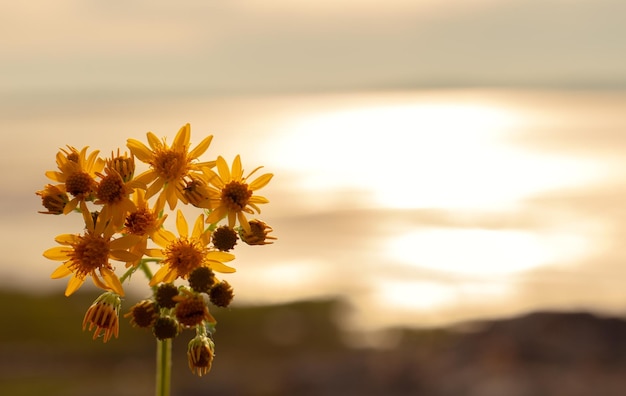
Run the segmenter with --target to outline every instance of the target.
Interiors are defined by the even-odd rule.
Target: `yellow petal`
[[[233,161],[231,175],[231,179],[234,180],[241,180],[243,173],[241,162],[240,155],[237,155]]]
[[[152,241],[156,243],[158,245],[164,248],[165,248],[171,243],[177,239],[175,235],[170,231],[163,229],[158,229],[151,237]]]
[[[221,180],[225,183],[227,183],[231,181],[231,176],[230,171],[228,165],[223,157],[219,156],[218,157],[216,163]]]
[[[196,238],[200,238],[204,232],[204,215],[200,214],[196,220],[194,226],[192,234],[192,236]]]
[[[124,291],[121,283],[119,279],[116,274],[112,271],[106,268],[102,268],[100,271],[106,284],[116,293],[121,296],[124,296]]]
[[[205,176],[208,183],[212,184],[219,189],[223,188],[225,184],[221,177],[212,170],[208,168],[202,168],[202,170]]]
[[[273,176],[274,175],[270,173],[266,173],[266,174],[260,176],[252,182],[249,186],[250,189],[254,191],[260,189],[269,183]]]
[[[145,249],[144,254],[149,257],[157,258],[161,258],[165,257],[161,249],[149,248],[147,249]]]
[[[167,184],[162,194],[165,194],[166,199],[168,203],[170,210],[174,210],[177,205],[178,201],[178,198],[176,194],[176,190],[173,184]]]
[[[69,296],[79,289],[84,282],[85,280],[84,278],[80,278],[76,276],[73,276],[69,281],[67,287],[65,291],[65,296]]]
[[[230,228],[234,228],[236,221],[236,217],[237,213],[235,212],[228,212],[228,225]]]
[[[70,245],[78,242],[79,238],[77,235],[73,234],[62,234],[55,237],[55,241],[58,243],[65,245]]]
[[[250,204],[254,204],[269,203],[269,200],[266,198],[262,196],[252,196],[248,202]]]
[[[162,282],[166,282],[169,283],[168,280],[172,276],[171,274],[172,272],[176,273],[168,266],[161,266],[153,276],[149,283],[149,286],[154,286]],[[175,279],[175,274],[174,277]]]
[[[201,240],[204,246],[207,246],[211,241],[212,237],[212,233],[207,230],[207,231],[202,233],[200,237]]]
[[[130,235],[125,235],[119,238],[112,240],[109,245],[111,250],[119,250],[121,249],[126,250],[140,242],[142,239],[142,237],[138,235],[132,235],[128,234]]]
[[[91,272],[93,283],[98,287],[105,290],[109,290],[111,289],[109,285],[107,284],[102,280],[100,278],[95,272]]]
[[[254,203],[250,202],[249,201],[247,206],[250,208],[252,208],[252,210],[246,210],[247,213],[250,213],[253,214],[255,210],[259,215],[261,212],[260,208]]]
[[[155,182],[150,185],[150,186],[146,191],[146,199],[150,198],[160,191],[163,187],[165,183],[165,181],[161,178],[156,178],[156,179]],[[155,172],[155,177],[156,177],[156,173]]]
[[[204,162],[200,162],[192,164],[192,169],[197,170],[201,170],[203,167],[212,168],[216,166],[216,161],[206,161]]]
[[[148,142],[153,151],[161,148],[163,147],[163,143],[162,142],[155,134],[151,132],[147,132],[147,136]]]
[[[76,207],[78,203],[78,199],[77,198],[73,198],[70,202],[66,204],[63,210],[63,214],[66,215],[73,211]]]
[[[99,151],[100,150],[94,150],[89,156],[86,161],[84,170],[89,171],[89,169],[92,173],[101,171],[103,169],[105,162],[104,160],[98,157]]]
[[[146,146],[141,142],[137,140],[133,139],[127,139],[127,146],[131,152],[136,158],[145,163],[149,163],[153,157],[153,152]]]
[[[185,149],[188,147],[190,138],[190,124],[188,123],[180,128],[173,141],[172,148]]]
[[[126,250],[111,250],[110,255],[111,259],[118,261],[127,262],[133,262],[139,259],[140,257]]]
[[[134,202],[136,203],[137,207],[143,208],[146,204],[145,195],[145,191],[143,191],[147,188],[142,188],[144,189],[136,189],[133,195]],[[137,181],[137,177],[132,180]]]
[[[145,185],[147,185],[153,182],[157,177],[157,175],[155,171],[150,169],[144,172],[139,175],[135,176],[133,180],[136,182],[139,182]]]
[[[64,181],[65,183],[65,178],[63,174],[59,172],[55,171],[46,171],[45,174],[45,176],[52,180],[63,183]]]
[[[194,149],[190,151],[189,156],[189,158],[194,159],[200,157],[208,148],[212,140],[213,136],[214,135],[209,135],[200,142]]]
[[[236,268],[230,267],[222,263],[223,262],[209,260],[208,263],[209,268],[216,272],[225,273],[232,273],[236,272]]]
[[[248,221],[244,213],[245,212],[238,212],[237,215],[239,222],[243,229],[247,232],[251,232],[250,226]]]
[[[43,256],[49,259],[57,261],[64,261],[68,260],[69,256],[73,250],[72,248],[59,246],[44,250]]]
[[[255,173],[259,170],[263,168],[263,166],[259,166],[256,168],[247,175],[245,179],[247,180],[248,179]]]
[[[188,225],[186,220],[181,210],[177,210],[176,226],[177,230],[180,237],[184,238],[188,238]]]
[[[227,211],[226,207],[222,206],[218,206],[217,208],[212,211],[211,212],[208,217],[207,216],[206,222],[210,224],[215,224],[219,222],[227,213]]]
[[[225,262],[231,261],[235,259],[235,255],[231,253],[219,251],[212,251],[207,254],[207,258],[208,260]]]
[[[94,220],[85,202],[86,201],[81,201],[80,204],[80,209],[87,229],[93,233],[95,233],[95,227]],[[98,216],[99,220],[102,216]]]
[[[65,277],[73,273],[70,269],[66,268],[68,267],[64,264],[55,269],[55,270],[51,275],[51,279],[57,279]]]

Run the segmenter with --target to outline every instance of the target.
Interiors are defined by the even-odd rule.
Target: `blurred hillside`
[[[604,395],[626,395],[626,323],[621,319],[600,317],[585,313],[536,313],[512,319],[466,324],[446,329],[395,329],[379,340],[380,349],[354,347],[356,335],[343,333],[334,320],[345,307],[338,301],[311,301],[278,306],[248,307],[213,310],[219,324],[215,338],[217,355],[211,373],[203,378],[194,377],[187,368],[185,350],[192,333],[188,331],[179,336],[174,345],[173,395],[434,395],[508,395]],[[132,328],[122,318],[119,338],[106,343],[91,340],[91,333],[81,331],[82,316],[96,295],[84,293],[67,298],[60,296],[32,296],[2,292],[0,298],[3,320],[0,329],[0,394],[13,396],[30,395],[99,396],[112,395],[153,395],[154,339],[148,332]]]

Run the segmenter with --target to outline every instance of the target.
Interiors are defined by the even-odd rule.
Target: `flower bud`
[[[54,214],[56,215],[63,214],[65,206],[70,200],[66,192],[62,190],[59,187],[49,184],[45,186],[44,190],[37,191],[36,194],[42,198],[42,205],[48,210],[45,212],[41,211],[38,213],[49,214]]]
[[[191,289],[198,293],[207,293],[214,284],[215,282],[215,276],[213,272],[210,268],[202,266],[195,269],[191,272],[188,278],[189,285]]]
[[[211,302],[215,305],[219,307],[225,307],[229,306],[232,301],[234,297],[233,289],[227,281],[222,281],[219,283],[214,285],[209,292],[209,297]]]
[[[246,244],[251,245],[262,245],[271,244],[278,238],[267,235],[274,230],[272,228],[262,221],[255,219],[249,221],[250,229],[248,232],[243,229],[240,230],[240,237]]]
[[[154,301],[146,299],[141,301],[134,305],[128,313],[123,316],[126,317],[130,317],[131,325],[142,328],[152,327],[158,317],[158,313],[156,309],[156,304]]]
[[[173,308],[176,304],[174,297],[178,295],[179,292],[177,287],[172,283],[164,283],[159,285],[156,292],[156,302],[160,308]]]
[[[199,376],[207,374],[211,369],[213,359],[215,355],[214,350],[215,349],[214,342],[208,337],[201,335],[199,335],[192,339],[188,345],[187,354],[189,367],[193,373]]]
[[[221,226],[214,230],[212,234],[212,240],[213,246],[217,249],[221,251],[228,251],[234,248],[237,242],[238,238],[237,234],[234,230],[227,226]]]
[[[123,156],[121,156],[118,148],[117,156],[111,155],[111,159],[107,160],[106,167],[115,170],[122,178],[125,183],[126,183],[133,179],[135,168],[134,156],[128,157],[126,153]]]
[[[176,319],[167,316],[157,318],[154,324],[153,329],[153,333],[158,340],[162,341],[166,339],[171,339],[176,337],[179,332],[180,326]]]
[[[175,315],[179,323],[185,327],[190,328],[200,324],[204,321],[212,323],[216,322],[210,313],[206,303],[200,294],[194,293],[184,288],[181,295],[175,297],[177,304],[175,310]]]
[[[113,334],[117,339],[119,331],[119,312],[121,305],[121,299],[118,294],[111,292],[105,292],[97,298],[87,311],[83,321],[83,331],[89,323],[89,332],[95,327],[93,338],[95,340],[103,331],[103,342],[107,342]]]

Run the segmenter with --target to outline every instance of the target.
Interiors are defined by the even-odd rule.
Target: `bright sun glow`
[[[513,273],[531,269],[543,265],[552,264],[584,255],[591,249],[589,241],[580,235],[552,234],[545,235],[521,231],[506,231],[500,230],[431,228],[412,232],[392,238],[388,245],[389,255],[396,260],[410,265],[442,271],[471,275],[493,275]]]
[[[402,281],[384,280],[377,284],[376,301],[382,306],[391,307],[395,310],[418,310],[422,311],[437,310],[449,305],[457,305],[464,302],[469,303],[479,299],[488,298],[502,298],[508,296],[513,292],[511,287],[504,283],[472,282],[444,283],[432,281]]]
[[[506,138],[524,126],[526,120],[523,115],[506,108],[480,104],[460,104],[416,103],[410,104],[356,109],[318,115],[303,119],[287,127],[288,135],[271,148],[281,152],[281,161],[290,164],[291,169],[300,173],[303,185],[306,189],[327,191],[348,188],[371,193],[365,194],[371,203],[387,207],[404,208],[432,207],[447,208],[507,208],[538,192],[587,182],[602,173],[598,164],[583,159],[533,153],[506,144]]]
[[[279,303],[295,299],[310,298],[315,298],[332,292],[333,285],[328,283],[320,269],[324,267],[319,261],[303,259],[302,260],[285,262],[281,261],[273,264],[247,268],[243,271],[232,274],[233,284],[237,284],[237,298],[238,302],[255,303]],[[312,287],[312,285],[323,285],[318,287]],[[259,296],[260,291],[263,291]]]

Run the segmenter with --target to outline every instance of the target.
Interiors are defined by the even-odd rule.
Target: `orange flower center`
[[[176,151],[169,149],[160,149],[155,152],[151,165],[158,176],[169,182],[181,179],[189,171],[188,164],[189,166],[185,151]]]
[[[107,267],[110,249],[109,241],[100,236],[94,235],[88,233],[79,237],[79,241],[73,245],[74,250],[70,262],[70,269],[80,278],[84,278],[86,275],[99,268]]]
[[[134,235],[138,235],[142,236],[147,234],[154,229],[156,222],[156,215],[152,211],[147,208],[143,208],[129,214],[126,219],[125,226],[128,232]]]
[[[197,240],[188,240],[184,238],[181,238],[168,246],[166,250],[166,258],[164,259],[164,263],[175,269],[180,277],[186,278],[189,273],[195,269],[201,266],[204,261],[206,254],[206,248]]]
[[[79,171],[73,173],[67,177],[66,182],[66,191],[76,197],[83,198],[88,195],[93,191],[95,186],[95,182],[91,176],[85,172]]]
[[[221,201],[226,207],[230,211],[240,212],[247,206],[249,200],[252,195],[252,191],[248,189],[248,184],[237,181],[232,181],[225,185],[221,192]]]
[[[97,193],[97,197],[106,204],[114,204],[119,202],[129,195],[127,189],[121,177],[118,173],[113,173],[104,177],[100,182],[98,186]]]

